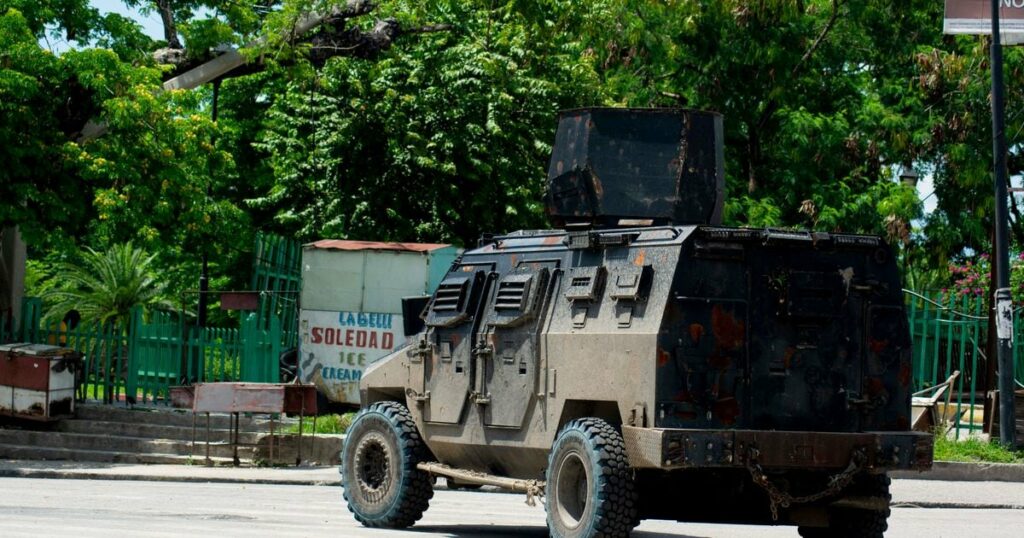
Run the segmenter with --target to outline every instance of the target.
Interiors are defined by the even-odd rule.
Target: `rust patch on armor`
[[[736,350],[742,348],[745,342],[745,326],[744,322],[737,320],[733,315],[726,311],[719,305],[715,305],[712,310],[712,331],[715,337],[716,347],[724,351]]]
[[[887,348],[889,344],[889,340],[878,340],[872,339],[869,343],[869,347],[872,353],[879,354]]]
[[[695,345],[699,345],[700,341],[703,336],[705,331],[704,326],[698,323],[694,323],[689,325],[689,334],[692,340]]]
[[[665,350],[659,349],[657,355],[657,366],[660,367],[666,366],[670,362],[671,358],[670,353]]]

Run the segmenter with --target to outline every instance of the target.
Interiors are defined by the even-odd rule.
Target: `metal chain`
[[[770,507],[773,521],[778,521],[778,507],[788,508],[791,504],[804,504],[814,502],[837,493],[846,487],[863,467],[866,458],[862,450],[855,450],[846,469],[830,478],[828,486],[823,490],[814,494],[796,497],[785,491],[781,490],[772,483],[757,461],[758,451],[752,447],[749,451],[747,459],[747,467],[754,483],[765,489],[769,497]]]

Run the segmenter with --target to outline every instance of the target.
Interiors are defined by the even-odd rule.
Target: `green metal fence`
[[[263,329],[270,329],[269,325],[274,319],[278,320],[283,330],[281,343],[284,349],[297,347],[297,335],[298,299],[301,282],[301,243],[292,239],[274,235],[260,233],[256,236],[254,248],[252,289],[261,291],[257,316]]]
[[[83,355],[84,360],[79,393],[79,398],[89,398],[110,402],[122,400],[125,394],[125,376],[128,371],[129,353],[128,328],[112,323],[82,323],[70,328],[60,320],[43,321],[41,299],[32,297],[23,299],[22,324],[19,341],[55,345],[74,349]]]
[[[26,298],[23,302],[21,331],[9,339],[18,341],[59,345],[80,351],[85,359],[79,397],[113,402],[126,401],[133,403],[168,402],[170,386],[215,381],[279,382],[279,359],[284,339],[279,318],[262,324],[254,312],[243,316],[237,328],[199,328],[186,321],[180,313],[154,312],[147,320],[141,308],[135,308],[127,325],[84,323],[70,328],[58,320],[42,322],[42,302],[37,298]]]
[[[912,377],[915,391],[937,386],[958,370],[960,374],[951,390],[955,408],[949,413],[953,418],[955,434],[959,436],[962,430],[972,431],[981,429],[984,425],[973,417],[984,401],[984,383],[988,318],[987,305],[982,297],[935,292],[917,292],[905,290],[909,323],[913,340],[913,368]]]

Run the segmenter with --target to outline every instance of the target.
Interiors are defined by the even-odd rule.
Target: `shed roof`
[[[325,239],[304,245],[305,248],[322,249],[327,250],[360,251],[364,250],[418,252],[424,253],[452,246],[448,244],[415,243],[393,242],[383,242]]]

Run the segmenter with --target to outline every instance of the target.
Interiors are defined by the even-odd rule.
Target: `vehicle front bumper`
[[[931,434],[916,432],[861,432],[853,433],[740,430],[671,429],[623,426],[623,435],[630,464],[633,468],[672,469],[703,468],[744,468],[753,460],[764,470],[783,469],[831,470],[847,468],[857,452],[861,454],[866,470],[880,472],[899,469],[927,470],[931,468],[933,459],[933,438]]]

